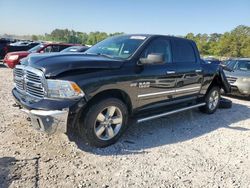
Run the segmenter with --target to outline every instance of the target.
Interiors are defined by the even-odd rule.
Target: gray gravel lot
[[[205,115],[196,110],[185,112],[142,124],[132,125],[119,142],[112,146],[102,149],[96,149],[85,145],[79,138],[72,135],[67,136],[62,134],[49,136],[34,130],[30,127],[30,123],[25,120],[27,116],[11,105],[15,102],[11,96],[12,80],[12,70],[5,68],[0,63],[0,179],[0,187],[101,187],[228,187],[250,187],[250,101],[245,100],[233,99],[233,109],[221,109],[212,115]]]

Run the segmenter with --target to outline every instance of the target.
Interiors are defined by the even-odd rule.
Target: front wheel
[[[206,95],[205,98],[206,105],[199,108],[200,110],[201,111],[208,114],[213,114],[217,109],[219,105],[220,97],[220,88],[216,86],[215,86],[211,88]]]
[[[88,143],[93,146],[98,147],[105,147],[110,145],[116,142],[121,136],[127,126],[128,112],[126,105],[120,100],[115,98],[107,98],[109,99],[104,99],[96,103],[89,107],[83,116],[83,122],[79,124],[79,130],[82,136],[86,138]]]

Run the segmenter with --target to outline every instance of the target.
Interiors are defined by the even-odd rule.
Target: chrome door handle
[[[195,70],[195,72],[200,73],[198,72],[202,72],[202,70]]]
[[[167,71],[167,74],[175,74],[175,71]]]

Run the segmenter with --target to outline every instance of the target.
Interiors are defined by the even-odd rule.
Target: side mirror
[[[140,58],[140,60],[139,60],[141,64],[163,64],[164,62],[164,58],[163,54],[148,54],[147,58]]]

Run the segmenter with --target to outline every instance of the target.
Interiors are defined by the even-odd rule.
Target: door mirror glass
[[[164,62],[164,55],[162,54],[148,54],[147,58],[140,58],[140,63],[143,64],[163,64]]]

